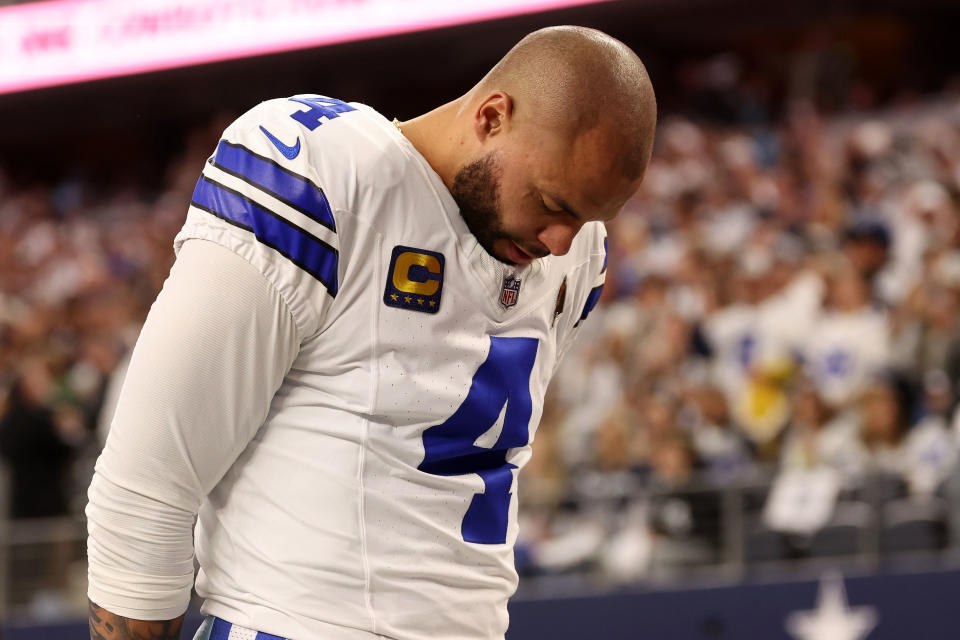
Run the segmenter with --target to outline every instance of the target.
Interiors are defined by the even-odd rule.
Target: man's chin
[[[500,250],[493,254],[500,261],[512,266],[526,266],[535,260],[539,257],[525,250],[517,242],[504,238],[497,248]]]
[[[503,249],[510,241],[499,237],[494,242],[486,241],[474,234],[474,236],[483,250],[489,255],[498,261],[509,266],[518,266],[510,258]]]
[[[487,253],[499,262],[504,264],[508,266],[515,267],[520,266],[518,263],[512,260],[501,252],[488,250]]]

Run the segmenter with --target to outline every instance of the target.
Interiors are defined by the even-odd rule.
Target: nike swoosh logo
[[[259,128],[282,154],[285,158],[292,160],[300,153],[300,141],[298,136],[294,146],[288,146],[283,143],[261,125]]]

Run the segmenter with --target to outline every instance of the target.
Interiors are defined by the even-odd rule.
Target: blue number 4
[[[304,105],[308,107],[308,111],[297,111],[290,116],[305,126],[308,130],[312,131],[321,125],[324,117],[328,120],[336,119],[342,113],[357,110],[352,105],[336,99],[321,96],[308,98],[290,98],[290,100]]]
[[[506,539],[514,465],[505,461],[508,449],[527,445],[529,438],[529,422],[533,411],[529,385],[539,341],[534,338],[491,337],[488,357],[476,371],[466,398],[454,414],[443,423],[426,429],[423,435],[425,457],[418,469],[431,474],[444,475],[478,474],[484,481],[484,493],[474,495],[462,523],[461,531],[464,541],[485,544],[502,544]],[[506,409],[501,433],[492,448],[477,447],[475,441],[495,424],[505,405]]]

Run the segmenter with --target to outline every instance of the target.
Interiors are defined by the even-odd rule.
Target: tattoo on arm
[[[183,615],[171,620],[155,621],[145,621],[117,616],[89,600],[89,627],[91,640],[179,640],[180,633],[184,617]]]

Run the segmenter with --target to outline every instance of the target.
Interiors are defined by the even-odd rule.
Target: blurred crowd
[[[878,472],[896,481],[892,496],[937,496],[954,472],[960,439],[960,338],[957,309],[960,304],[960,100],[943,96],[889,111],[821,117],[812,106],[797,102],[780,123],[717,126],[669,116],[661,124],[653,160],[641,191],[610,226],[609,265],[602,303],[587,320],[549,393],[532,458],[519,483],[522,538],[516,554],[519,568],[530,574],[596,566],[613,578],[635,579],[672,553],[687,557],[718,558],[724,543],[717,526],[725,488],[759,482],[773,488],[765,506],[763,527],[794,535],[811,533],[830,520],[834,506]],[[104,191],[80,179],[45,188],[19,188],[0,177],[0,455],[9,472],[11,516],[20,519],[82,514],[85,490],[129,351],[173,260],[172,246],[200,168],[227,122],[220,120],[192,133],[154,195],[117,187]]]
[[[563,363],[535,438],[535,455],[522,475],[520,568],[530,574],[590,567],[615,580],[637,579],[666,564],[731,559],[729,546],[723,488],[762,486],[758,523],[740,520],[749,548],[751,532],[781,533],[782,545],[770,558],[803,556],[812,536],[835,521],[845,505],[865,506],[864,491],[883,483],[886,499],[931,504],[947,495],[958,457],[960,380],[960,99],[944,97],[883,112],[822,117],[810,106],[798,102],[777,126],[706,127],[679,117],[663,121],[654,157],[640,193],[609,227],[611,257],[602,303],[583,326],[579,342]],[[941,505],[923,515],[944,544],[949,510]]]
[[[110,418],[109,411],[118,388],[125,362],[142,323],[173,262],[172,240],[182,224],[198,172],[226,123],[218,121],[189,135],[182,155],[173,162],[157,193],[146,195],[132,186],[94,184],[79,178],[67,179],[53,186],[18,188],[0,171],[0,459],[4,463],[9,489],[9,513],[13,519],[46,518],[83,513],[86,488]]]

